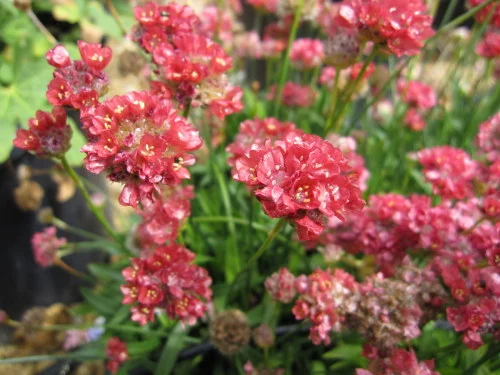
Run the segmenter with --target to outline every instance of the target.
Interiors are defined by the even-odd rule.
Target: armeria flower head
[[[269,140],[265,145],[252,145],[245,155],[235,160],[235,167],[233,171],[233,178],[247,184],[262,203],[264,211],[272,218],[284,217],[295,222],[300,240],[309,240],[317,237],[324,228],[324,218],[332,216],[343,218],[343,212],[360,210],[364,205],[355,176],[351,175],[348,161],[339,149],[317,136],[310,135],[297,131],[289,131],[283,139],[275,142],[273,146]]]
[[[299,296],[292,310],[295,318],[299,320],[308,319],[312,324],[310,331],[309,337],[316,346],[322,343],[327,345],[331,343],[330,334],[331,330],[340,330],[340,325],[344,319],[344,315],[350,308],[345,304],[347,300],[357,289],[357,283],[351,275],[340,269],[333,271],[328,270],[324,271],[318,269],[308,276],[302,275],[296,278],[295,286],[299,294]]]
[[[418,81],[409,81],[399,80],[397,84],[397,88],[404,101],[411,106],[415,108],[428,110],[433,107],[437,104],[437,96],[435,91],[433,87],[422,82]]]
[[[52,226],[51,227],[45,228],[43,232],[39,232],[35,233],[32,237],[31,242],[33,249],[35,259],[38,264],[43,267],[47,267],[53,264],[56,257],[57,251],[63,246],[67,244],[66,238],[61,238],[57,237],[56,233],[57,231],[56,227]]]
[[[408,351],[398,348],[390,352],[385,358],[376,353],[371,362],[367,370],[357,368],[355,375],[440,375],[440,373],[434,370],[434,360],[427,360],[419,362],[414,350]]]
[[[490,31],[486,32],[482,40],[477,45],[475,50],[477,54],[483,57],[488,59],[492,59],[500,57],[500,31]]]
[[[489,24],[496,27],[500,27],[500,6],[495,2],[493,2],[483,8],[475,14],[475,20],[480,23],[483,23],[489,20]],[[482,4],[487,0],[468,0],[467,2],[469,7],[475,7]],[[491,12],[493,14],[490,16]]]
[[[273,299],[279,301],[283,303],[288,303],[292,301],[296,295],[297,291],[295,285],[295,277],[289,270],[285,268],[281,268],[278,272],[273,273],[271,276],[266,279],[265,284],[266,289]]]
[[[233,167],[236,159],[245,155],[246,152],[249,151],[251,146],[255,144],[260,145],[264,145],[267,140],[275,141],[283,138],[287,133],[296,129],[295,124],[288,122],[282,122],[274,118],[268,118],[260,119],[256,118],[253,120],[247,120],[241,123],[239,131],[233,143],[227,146],[226,151],[233,155],[228,160],[228,164]]]
[[[138,212],[142,219],[136,230],[136,238],[139,243],[141,249],[151,249],[168,241],[174,241],[177,237],[180,230],[185,220],[189,217],[191,208],[190,200],[194,197],[193,186],[177,187],[161,186],[159,196],[151,203],[143,206]]]
[[[47,156],[62,157],[70,147],[70,143],[72,131],[70,126],[66,123],[66,113],[63,107],[54,107],[51,113],[41,111],[37,111],[36,118],[32,118],[28,120],[29,130],[23,129],[18,130],[15,138],[13,144],[17,147],[25,150],[32,151],[38,156],[42,157]]]
[[[84,125],[91,137],[91,141],[81,149],[88,155],[85,159],[85,166],[92,173],[106,172],[111,181],[126,184],[120,196],[120,203],[124,205],[136,206],[138,202],[150,199],[160,184],[174,185],[191,175],[185,167],[194,164],[194,157],[187,152],[200,148],[202,143],[198,130],[183,117],[179,116],[170,101],[162,99],[147,92],[132,92],[124,96],[115,96],[98,105],[93,112],[83,118]]]
[[[299,69],[312,69],[321,65],[323,61],[325,54],[324,47],[322,41],[317,39],[305,38],[294,40],[290,53],[290,59],[293,65]]]
[[[113,337],[108,340],[105,352],[108,359],[106,367],[113,374],[117,373],[122,363],[126,362],[128,359],[128,351],[125,342],[121,341],[118,337]]]
[[[472,187],[472,182],[478,170],[478,165],[465,151],[448,146],[440,146],[432,148],[420,150],[416,155],[418,161],[422,164],[424,176],[432,185],[434,193],[440,195],[446,199],[463,199],[473,194]]]
[[[500,160],[500,112],[499,112],[486,121],[480,125],[479,132],[476,139],[477,144],[481,152],[485,154],[487,158],[490,162],[494,162]]]
[[[207,303],[211,301],[212,292],[210,288],[212,281],[206,270],[193,264],[195,256],[192,252],[180,245],[173,244],[166,246],[159,246],[151,253],[145,257],[132,259],[132,266],[124,269],[122,273],[126,283],[120,287],[124,297],[122,303],[127,304],[137,303],[131,308],[132,320],[144,325],[149,321],[154,321],[154,308],[164,308],[171,319],[180,319],[184,324],[193,325],[208,310]]]
[[[423,0],[389,0],[385,1],[375,0],[345,0],[340,7],[337,18],[340,26],[358,29],[364,39],[376,43],[399,57],[403,55],[417,55],[427,39],[433,35],[432,24],[432,16],[425,14],[427,10]]]
[[[223,118],[232,113],[240,111],[243,107],[241,100],[243,92],[240,88],[231,85],[225,73],[232,67],[232,58],[227,55],[221,46],[202,35],[192,34],[180,34],[172,36],[172,44],[165,42],[153,51],[153,60],[158,65],[160,75],[173,90],[176,98],[183,106],[187,100],[195,106],[207,106],[216,117]]]
[[[61,45],[57,45],[47,52],[46,57],[49,64],[56,68],[53,74],[54,77],[48,86],[47,97],[50,104],[57,106],[67,106],[82,109],[95,106],[98,102],[98,98],[106,93],[108,84],[108,78],[103,70],[109,63],[113,54],[109,47],[98,44],[92,44],[82,41],[78,41],[78,46],[82,60],[72,61],[66,49]]]
[[[301,107],[306,108],[311,106],[314,102],[316,98],[316,92],[308,85],[302,85],[291,82],[287,82],[283,88],[282,94],[281,101],[284,105],[292,107]],[[271,87],[267,97],[268,99],[273,100],[276,94],[276,85],[271,86]]]
[[[139,24],[133,35],[134,39],[137,40],[146,51],[151,52],[160,44],[168,41],[172,35],[194,32],[201,23],[200,19],[190,7],[172,2],[166,5],[160,5],[155,2],[149,2],[142,6],[136,6],[134,9],[134,15]]]

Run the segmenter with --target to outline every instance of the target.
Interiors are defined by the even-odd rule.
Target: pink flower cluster
[[[419,362],[414,351],[412,350],[408,351],[398,348],[391,352],[389,356],[382,357],[375,351],[370,353],[369,357],[372,361],[370,364],[368,369],[356,369],[355,375],[404,375],[408,374],[421,375],[439,375],[439,372],[434,371],[434,360],[427,360]],[[369,351],[370,347],[364,350]]]
[[[422,292],[421,285],[415,284],[415,280],[387,279],[380,274],[373,275],[362,283],[356,282],[353,276],[341,269],[329,270],[322,270],[318,269],[308,276],[302,275],[294,277],[287,269],[283,268],[266,280],[265,284],[268,291],[274,299],[284,303],[290,303],[297,294],[298,296],[292,311],[296,319],[301,320],[306,319],[312,323],[309,337],[314,344],[318,345],[322,343],[327,344],[331,343],[330,332],[351,328],[356,330],[370,343],[375,347],[384,352],[388,352],[397,346],[399,342],[410,340],[420,335],[419,324],[423,314],[419,305]]]
[[[57,231],[56,227],[52,226],[51,227],[45,228],[43,232],[38,232],[33,235],[31,241],[35,259],[38,264],[43,267],[47,267],[53,264],[54,260],[55,260],[57,251],[63,246],[67,244],[66,238],[61,238],[57,237],[56,233]]]
[[[301,107],[306,108],[312,106],[316,98],[316,94],[314,90],[308,85],[302,85],[291,82],[287,82],[284,86],[282,92],[281,103],[287,106],[292,107]],[[276,85],[272,85],[267,97],[270,100],[274,100],[276,93]]]
[[[223,48],[205,35],[208,30],[200,29],[201,21],[191,8],[173,3],[162,5],[150,2],[142,7],[138,6],[134,10],[135,17],[139,23],[134,36],[147,52],[151,52],[160,80],[154,83],[159,92],[163,93],[169,98],[173,96],[181,105],[206,106],[214,116],[222,118],[232,113],[240,111],[243,107],[241,100],[243,93],[241,89],[230,84],[225,73],[232,67],[232,58],[227,55]]]
[[[84,126],[91,136],[90,142],[81,149],[86,153],[85,166],[92,173],[106,172],[111,181],[124,183],[125,185],[120,196],[120,204],[136,207],[139,202],[151,201],[161,185],[177,185],[181,180],[191,177],[186,167],[194,163],[194,157],[187,152],[201,148],[202,140],[197,129],[183,117],[178,115],[171,102],[147,92],[132,92],[126,95],[113,97],[95,107],[91,114],[83,117]]]
[[[323,61],[325,55],[324,48],[322,41],[317,39],[303,38],[294,41],[290,52],[290,59],[292,63],[296,68],[305,70],[306,69],[312,69],[321,65]]]
[[[110,48],[96,44],[90,44],[79,40],[78,45],[82,60],[71,61],[68,52],[63,45],[58,45],[47,52],[46,56],[47,62],[55,68],[53,80],[48,84],[47,98],[50,103],[55,106],[66,106],[73,107],[77,109],[84,109],[96,105],[99,97],[106,93],[108,84],[108,78],[103,70],[109,63],[112,56],[112,52]]]
[[[136,229],[136,239],[141,249],[152,249],[157,245],[161,245],[167,242],[175,241],[184,222],[190,216],[191,210],[190,199],[194,198],[193,186],[179,186],[173,187],[161,186],[160,193],[154,201],[142,206],[142,208],[136,210],[142,219]]]
[[[358,211],[363,207],[364,203],[360,196],[357,176],[352,174],[348,159],[343,155],[341,150],[319,137],[292,130],[288,132],[280,139],[273,142],[269,140],[255,142],[245,150],[245,154],[234,160],[233,178],[248,185],[262,204],[267,215],[274,218],[284,217],[294,223],[301,240],[315,239],[324,229],[324,218],[334,216],[342,218],[345,211]]]
[[[398,91],[404,102],[409,106],[404,119],[407,126],[414,131],[421,131],[426,127],[426,123],[422,116],[427,111],[437,104],[437,96],[435,90],[430,86],[418,81],[411,81],[399,80],[397,86]]]
[[[390,0],[386,1],[372,0],[345,0],[340,6],[336,19],[340,26],[357,29],[363,38],[381,46],[399,57],[403,55],[417,55],[427,39],[435,34],[432,28],[432,17],[426,14],[427,10],[425,4],[422,0]]]
[[[126,282],[121,288],[124,297],[122,303],[127,304],[137,303],[131,308],[132,320],[138,322],[142,325],[154,320],[154,310],[158,308],[165,309],[171,319],[180,319],[184,324],[191,325],[195,324],[198,318],[202,317],[207,310],[206,302],[211,299],[212,293],[210,286],[212,281],[206,270],[193,264],[195,254],[180,245],[174,244],[167,246],[157,246],[150,255],[132,259],[132,265],[121,271]]]
[[[494,59],[500,56],[500,31],[489,31],[484,34],[483,38],[476,47],[476,53],[481,56],[488,59]]]
[[[423,173],[425,177],[431,184],[433,188],[433,192],[445,199],[462,199],[473,196],[473,181],[479,170],[479,166],[465,151],[449,146],[439,146],[434,148],[424,149],[416,153],[416,158],[423,167]]]
[[[32,118],[28,120],[29,130],[23,129],[19,129],[16,134],[13,144],[17,147],[25,150],[32,151],[39,157],[62,157],[70,147],[70,143],[72,131],[66,120],[66,113],[63,107],[54,107],[51,113],[41,111],[37,111],[36,118]]]
[[[489,20],[489,24],[496,27],[500,27],[500,6],[495,2],[493,2],[488,5],[479,11],[475,15],[475,20],[478,22],[483,23]],[[475,7],[482,4],[487,0],[466,0],[470,8]]]

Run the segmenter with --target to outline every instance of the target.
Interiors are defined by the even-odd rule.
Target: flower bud
[[[253,339],[256,345],[264,350],[273,346],[275,341],[275,336],[273,331],[268,324],[262,324],[253,330]]]
[[[19,10],[23,12],[26,12],[31,9],[31,0],[14,0],[13,3],[14,6]]]
[[[223,312],[217,315],[210,325],[210,333],[211,341],[220,352],[226,355],[233,355],[241,351],[248,343],[250,339],[251,331],[246,315],[240,310],[233,309]]]
[[[54,218],[54,213],[51,207],[43,207],[38,213],[38,220],[41,224],[48,225],[52,224],[53,221],[55,217]]]

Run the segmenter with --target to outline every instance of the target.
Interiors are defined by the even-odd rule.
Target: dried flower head
[[[212,342],[220,352],[226,355],[233,355],[241,351],[249,342],[251,335],[251,330],[246,315],[240,310],[233,309],[217,314],[210,324],[210,338]]]
[[[20,209],[27,211],[35,211],[39,209],[41,205],[42,200],[45,194],[44,190],[41,185],[37,182],[32,180],[23,180],[19,186],[15,188],[13,193],[16,204]]]

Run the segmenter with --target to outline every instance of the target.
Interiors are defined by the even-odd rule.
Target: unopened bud
[[[54,218],[54,214],[52,208],[50,207],[43,207],[38,213],[38,220],[41,224],[45,225],[49,225],[53,223]]]
[[[262,324],[253,330],[253,340],[257,346],[263,349],[269,348],[273,346],[275,341],[275,336],[273,331],[270,326],[266,324]]]

